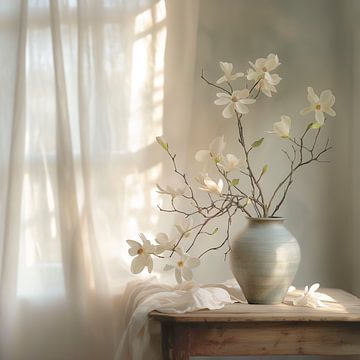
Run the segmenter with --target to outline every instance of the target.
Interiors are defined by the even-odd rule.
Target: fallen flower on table
[[[323,307],[327,306],[321,301],[322,294],[316,292],[320,287],[319,283],[314,283],[311,287],[305,286],[305,288],[303,294],[293,300],[292,303],[295,306],[311,307],[312,308]],[[296,289],[290,286],[289,291],[292,292]]]

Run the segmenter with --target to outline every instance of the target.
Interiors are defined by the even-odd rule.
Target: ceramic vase
[[[254,304],[277,304],[282,302],[296,274],[301,258],[299,245],[296,239],[285,227],[283,218],[248,218],[248,223],[246,227],[238,236],[233,239],[231,248],[230,259],[231,269],[242,290],[249,303]]]

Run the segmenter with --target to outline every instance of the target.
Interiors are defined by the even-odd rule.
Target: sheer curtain
[[[0,54],[2,90],[0,94],[0,179],[1,183],[0,224],[0,359],[113,359],[119,336],[117,331],[122,312],[116,311],[116,297],[131,276],[128,269],[130,261],[124,240],[141,230],[150,233],[158,227],[161,221],[156,210],[157,197],[154,188],[164,170],[162,153],[154,142],[155,135],[175,135],[174,124],[182,122],[182,127],[177,132],[180,139],[186,137],[191,109],[192,88],[197,19],[197,1],[133,0],[106,0],[102,1],[80,0],[8,0],[0,3]],[[179,139],[178,146],[186,148]]]

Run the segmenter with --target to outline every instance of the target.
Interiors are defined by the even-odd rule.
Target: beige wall
[[[299,240],[302,249],[303,259],[296,281],[299,286],[319,280],[323,286],[337,286],[349,289],[353,288],[351,238],[351,206],[354,194],[351,193],[353,164],[358,160],[356,152],[352,152],[354,132],[352,113],[353,100],[352,95],[352,65],[353,61],[352,46],[352,34],[347,20],[349,1],[319,0],[315,1],[263,0],[204,0],[200,2],[194,99],[193,104],[193,130],[189,136],[193,148],[189,153],[188,163],[193,163],[192,157],[196,149],[205,147],[214,136],[224,133],[234,150],[236,145],[233,123],[221,117],[221,110],[213,104],[215,91],[204,84],[199,77],[202,67],[209,79],[217,79],[219,75],[218,61],[231,61],[242,70],[248,67],[247,62],[272,52],[278,53],[282,64],[278,70],[283,79],[278,88],[278,94],[271,99],[264,98],[252,107],[245,124],[249,139],[255,139],[263,135],[282,114],[290,114],[293,118],[294,127],[306,124],[311,118],[305,119],[298,114],[300,109],[306,105],[306,87],[310,85],[318,91],[328,88],[332,89],[337,98],[336,104],[337,118],[329,120],[325,130],[335,148],[329,156],[331,164],[316,164],[299,173],[281,215],[287,217],[287,226]],[[280,150],[282,142],[269,135],[256,157],[259,168],[264,163],[270,164],[266,187],[269,191],[286,169],[287,164]],[[240,228],[244,221],[239,218],[235,228]],[[198,170],[197,164],[192,164],[192,170]]]
[[[308,122],[299,115],[299,110],[306,105],[306,86],[313,86],[316,91],[330,88],[336,96],[337,117],[328,121],[325,129],[335,147],[329,157],[331,163],[312,166],[299,174],[281,215],[287,218],[287,226],[300,242],[303,258],[294,284],[298,286],[319,282],[325,287],[340,287],[360,294],[360,269],[358,258],[360,251],[359,227],[360,213],[360,192],[358,186],[360,179],[360,159],[358,146],[360,133],[359,107],[360,71],[355,65],[360,63],[360,32],[357,24],[360,11],[360,2],[348,0],[270,0],[204,0],[200,1],[195,84],[193,104],[193,126],[195,130],[189,136],[192,147],[188,153],[188,163],[193,163],[192,157],[196,149],[204,148],[214,136],[224,133],[233,147],[236,142],[233,123],[222,118],[220,109],[213,105],[215,91],[204,84],[200,79],[201,67],[209,78],[215,80],[219,77],[218,61],[230,61],[241,70],[248,69],[247,60],[253,60],[273,52],[278,54],[282,63],[278,70],[283,79],[278,88],[278,94],[272,99],[264,99],[252,107],[250,114],[245,121],[247,133],[250,139],[259,138],[282,113],[293,117],[294,126]],[[280,141],[270,136],[258,152],[259,166],[269,162],[270,168],[267,178],[268,190],[285,170],[286,162],[280,151]],[[231,276],[226,266],[205,266],[197,276],[209,281],[222,280]],[[238,231],[245,222],[239,217],[234,224],[234,231]],[[221,260],[223,255],[219,253],[210,256],[208,261]],[[193,170],[198,170],[197,165],[191,165]]]

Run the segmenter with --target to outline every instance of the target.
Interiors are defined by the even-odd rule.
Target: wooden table
[[[341,290],[333,289],[321,289],[321,293],[327,294],[330,298],[326,303],[328,307],[314,309],[283,304],[279,305],[260,305],[234,304],[226,306],[219,310],[205,310],[182,314],[167,314],[156,312],[151,312],[150,317],[161,322],[161,336],[163,356],[163,360],[185,360],[193,356],[287,355],[360,355],[360,299]]]

